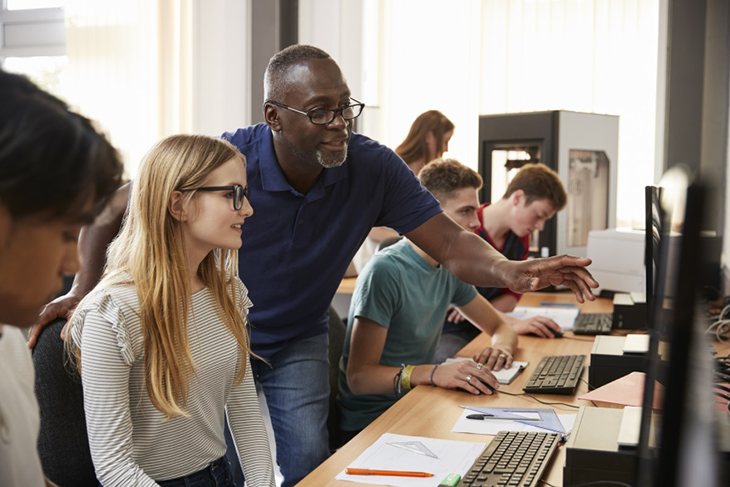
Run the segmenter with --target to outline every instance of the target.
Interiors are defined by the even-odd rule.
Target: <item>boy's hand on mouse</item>
[[[526,335],[530,334],[545,338],[554,338],[556,334],[562,334],[562,330],[558,324],[550,318],[542,316],[537,316],[522,320],[517,320],[509,323],[518,335]]]
[[[474,360],[479,364],[483,364],[486,369],[498,371],[502,369],[511,367],[513,360],[511,352],[497,347],[486,347],[477,355],[475,355]]]
[[[485,365],[468,360],[439,365],[434,372],[433,377],[434,385],[444,388],[453,389],[462,389],[474,395],[485,394],[489,395],[493,394],[492,390],[500,388],[497,380]]]

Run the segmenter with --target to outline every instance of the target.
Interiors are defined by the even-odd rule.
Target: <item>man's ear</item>
[[[279,118],[279,113],[277,107],[269,104],[264,105],[264,117],[265,121],[272,131],[277,132],[281,130],[281,126]]]
[[[510,199],[511,203],[515,206],[517,206],[521,203],[524,203],[526,196],[523,189],[517,189],[510,195]]]
[[[172,217],[178,221],[182,222],[186,221],[187,214],[185,206],[185,199],[183,193],[179,191],[173,191],[173,192],[169,199],[168,204],[168,211]]]

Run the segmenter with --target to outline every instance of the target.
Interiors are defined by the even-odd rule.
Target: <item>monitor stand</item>
[[[624,353],[624,347],[628,338],[624,336],[604,336],[596,336],[591,352],[588,379],[590,389],[595,389],[627,375],[635,371],[645,372],[646,366],[646,354]]]
[[[596,481],[610,481],[623,482],[629,484],[633,483],[637,461],[636,448],[628,448],[619,446],[619,433],[621,429],[624,413],[624,409],[606,408],[581,407],[577,416],[576,421],[567,445],[563,481],[563,485],[574,485]]]

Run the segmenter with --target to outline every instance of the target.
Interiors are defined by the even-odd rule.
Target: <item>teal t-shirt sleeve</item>
[[[363,273],[358,277],[352,301],[353,312],[351,314],[353,319],[358,316],[372,320],[384,327],[389,329],[392,318],[400,304],[400,295],[397,274],[388,260],[375,258],[365,269]]]
[[[454,291],[454,296],[452,302],[453,306],[460,307],[468,304],[477,296],[477,291],[475,287],[457,279],[457,284]]]

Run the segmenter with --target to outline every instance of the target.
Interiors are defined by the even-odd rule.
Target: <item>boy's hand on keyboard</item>
[[[499,388],[499,384],[497,380],[485,365],[471,361],[464,360],[448,364],[442,364],[435,371],[433,377],[434,384],[439,387],[451,389],[460,389],[475,395],[482,394],[492,395],[492,391]]]
[[[513,359],[512,354],[508,351],[503,349],[490,347],[487,347],[477,355],[475,355],[474,360],[479,364],[484,364],[484,367],[490,370],[499,370],[503,368],[508,368],[512,365]]]
[[[522,320],[516,320],[509,323],[518,335],[533,335],[544,338],[554,338],[556,334],[561,334],[562,330],[558,324],[550,318],[542,316],[537,316]]]

